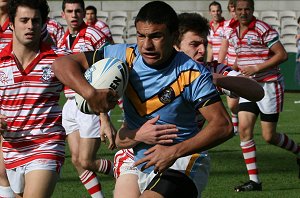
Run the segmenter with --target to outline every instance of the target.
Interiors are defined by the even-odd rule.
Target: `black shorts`
[[[188,176],[181,172],[176,170],[170,169],[168,169],[162,173],[158,174],[155,176],[145,190],[149,190],[154,191],[160,194],[166,198],[197,198],[198,194],[198,193],[197,189],[194,183]]]
[[[271,114],[265,114],[261,112],[258,106],[255,102],[247,102],[245,103],[240,103],[239,106],[239,111],[244,111],[254,113],[257,117],[260,113],[260,117],[261,121],[270,122],[278,122],[279,118],[279,113]]]

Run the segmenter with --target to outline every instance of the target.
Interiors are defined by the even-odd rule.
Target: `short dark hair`
[[[162,1],[153,1],[144,5],[139,11],[135,19],[135,26],[139,21],[146,22],[147,22],[155,24],[165,24],[170,32],[171,33],[177,32],[178,30],[178,20],[177,15],[175,11],[171,6],[166,3]]]
[[[90,5],[86,7],[85,10],[93,10],[96,16],[97,14],[97,8],[94,6]]]
[[[68,3],[79,3],[81,8],[84,10],[85,10],[85,7],[84,0],[63,0],[62,5],[62,11],[66,10],[65,9],[65,4]]]
[[[210,30],[209,21],[204,17],[197,13],[182,13],[178,15],[179,25],[179,34],[175,43],[178,47],[179,46],[182,40],[183,35],[187,32],[189,31],[193,32],[206,39],[209,34]]]
[[[297,22],[299,25],[300,21],[300,17],[298,17]]]
[[[245,1],[249,3],[251,8],[252,8],[253,12],[254,10],[254,0],[234,0],[234,6],[236,9],[237,3],[237,2],[241,1]]]
[[[220,3],[216,1],[214,1],[210,3],[209,6],[209,12],[211,10],[211,6],[219,6],[219,7],[222,13],[222,7]]]
[[[17,8],[20,6],[28,7],[32,9],[39,10],[41,17],[43,26],[45,24],[48,18],[48,15],[50,10],[48,4],[46,0],[9,0],[8,5],[8,14],[10,22],[12,22],[14,25],[16,13],[17,12]]]

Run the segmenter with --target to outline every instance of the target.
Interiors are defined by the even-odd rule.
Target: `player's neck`
[[[19,45],[15,44],[15,46],[13,41],[13,53],[19,64],[25,69],[34,59],[39,53],[39,47],[28,47],[23,45]]]

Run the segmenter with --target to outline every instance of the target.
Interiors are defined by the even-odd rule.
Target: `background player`
[[[213,1],[209,6],[209,14],[211,15],[210,28],[210,33],[207,37],[208,42],[207,49],[207,58],[206,62],[211,62],[215,60],[218,60],[218,56],[220,49],[223,36],[223,32],[225,19],[222,16],[222,9],[221,4],[215,1]]]
[[[108,136],[110,144],[109,147],[111,149],[115,148],[114,137],[115,132],[107,115],[102,114],[101,131],[100,130],[100,123],[99,116],[90,114],[85,114],[79,111],[76,105],[75,98],[75,92],[68,88],[64,90],[67,100],[63,108],[63,125],[66,130],[68,143],[72,157],[72,162],[78,173],[81,181],[92,197],[103,197],[101,185],[97,177],[96,171],[106,174],[113,175],[113,164],[110,160],[102,159],[97,159],[96,155],[101,143],[100,134],[103,141],[105,140],[104,135]],[[58,48],[66,48],[71,50],[75,53],[99,49],[105,45],[107,41],[105,35],[98,30],[92,27],[88,27],[83,20],[85,15],[84,6],[84,0],[64,0],[62,3],[62,17],[66,20],[67,28],[63,38],[58,43]]]
[[[251,78],[259,82],[265,91],[265,97],[261,100],[257,102],[252,102],[240,97],[239,102],[239,114],[238,112],[239,122],[240,144],[250,181],[236,187],[234,191],[262,191],[262,185],[258,175],[258,171],[256,155],[256,145],[253,138],[254,134],[254,128],[258,115],[260,115],[262,134],[264,140],[268,143],[285,149],[297,155],[297,162],[300,166],[300,148],[295,141],[291,139],[284,133],[277,133],[277,124],[281,110],[282,112],[284,91],[283,76],[280,74],[279,65],[287,59],[287,54],[279,39],[279,34],[270,26],[264,22],[253,17],[254,7],[254,0],[237,0],[235,3],[235,10],[238,21],[229,25],[233,30],[229,37],[229,45],[236,50],[237,60],[237,64],[242,74]]]
[[[97,11],[96,7],[90,5],[85,8],[85,17],[86,23],[87,25],[95,28],[99,30],[104,34],[106,35],[106,37],[110,43],[113,43],[113,40],[111,32],[108,25],[104,22],[98,19],[97,18]]]

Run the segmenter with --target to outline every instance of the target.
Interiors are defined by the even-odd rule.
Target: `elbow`
[[[288,60],[288,54],[286,53],[284,53],[283,57],[283,61],[281,62],[284,62]]]
[[[221,138],[227,140],[233,137],[234,135],[234,128],[232,122],[229,120],[227,120],[227,122],[223,124],[223,128],[222,132],[223,131],[222,135],[223,137]]]

